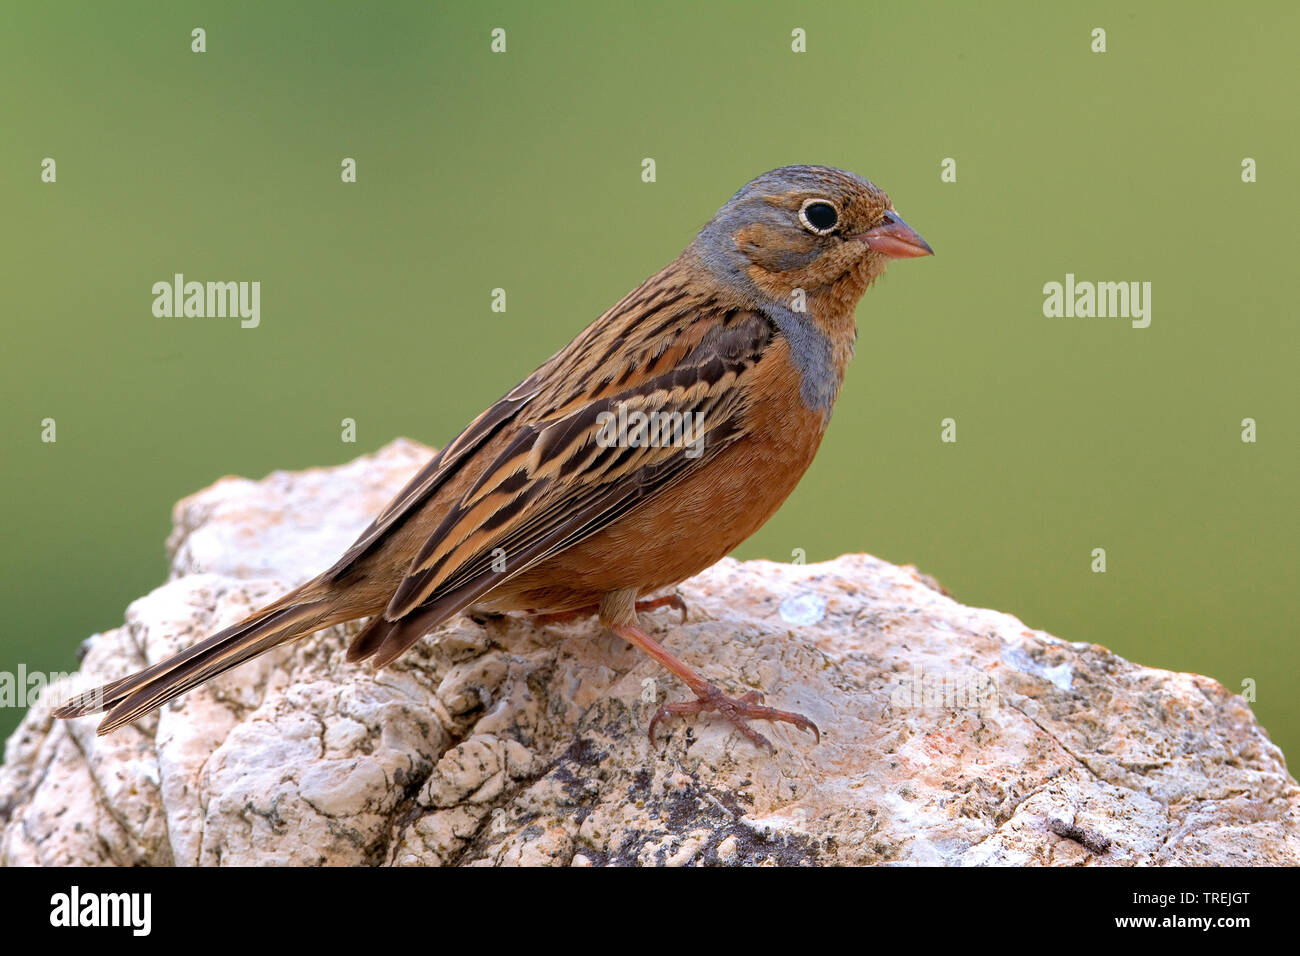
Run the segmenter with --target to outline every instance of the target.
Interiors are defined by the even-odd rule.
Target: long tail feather
[[[354,662],[375,656],[373,663],[376,669],[385,666],[456,611],[432,614],[419,610],[395,620],[388,620],[381,614],[375,616],[353,639],[347,653],[347,661]]]
[[[157,708],[208,680],[276,646],[307,635],[337,621],[331,619],[327,601],[307,599],[304,587],[183,651],[146,669],[82,694],[53,712],[54,717],[67,718],[108,711],[96,732],[102,736]]]
[[[440,624],[465,608],[491,589],[497,582],[485,575],[479,575],[451,589],[432,601],[428,601],[396,619],[389,619],[379,613],[360,631],[354,636],[347,653],[347,660],[353,662],[373,657],[373,665],[378,669],[386,666]]]
[[[375,653],[379,648],[396,623],[385,619],[381,613],[376,615],[353,637],[346,654],[346,659],[350,664],[366,659]]]

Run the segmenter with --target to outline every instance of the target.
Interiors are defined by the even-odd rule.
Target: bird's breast
[[[749,388],[742,435],[703,467],[602,531],[556,555],[502,586],[490,602],[496,610],[520,609],[557,611],[592,605],[607,591],[631,587],[647,593],[677,584],[717,562],[757,530],[780,508],[809,466],[820,444],[830,413],[811,410],[800,398],[801,377],[785,340],[777,338],[756,368]]]

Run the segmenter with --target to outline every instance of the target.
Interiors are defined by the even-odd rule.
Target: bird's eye
[[[801,209],[799,215],[801,223],[810,231],[819,235],[829,234],[837,225],[839,221],[839,212],[831,202],[821,199],[806,200]]]

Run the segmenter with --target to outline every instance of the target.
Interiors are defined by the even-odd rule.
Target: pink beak
[[[893,210],[889,210],[883,223],[853,237],[864,240],[871,249],[891,258],[907,258],[920,257],[934,254],[930,245]]]

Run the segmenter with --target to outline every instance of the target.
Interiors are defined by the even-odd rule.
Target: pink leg
[[[651,637],[636,623],[607,623],[613,632],[647,653],[680,679],[696,694],[696,700],[662,705],[649,723],[648,733],[653,744],[656,725],[664,718],[711,712],[716,712],[731,723],[756,746],[771,751],[775,749],[769,740],[748,725],[748,720],[759,719],[791,723],[800,729],[813,732],[820,743],[820,732],[816,725],[804,715],[763,706],[761,693],[753,691],[736,698],[725,695],[717,686],[703,679]]]

